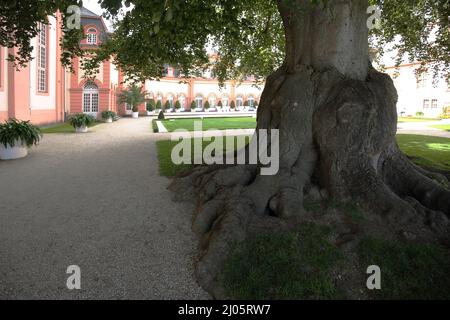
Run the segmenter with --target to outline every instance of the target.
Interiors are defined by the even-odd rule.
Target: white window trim
[[[37,50],[37,78],[38,76],[37,83],[37,91],[41,93],[47,93],[47,76],[48,78],[47,69],[47,54],[48,56],[47,47],[47,25],[41,22],[39,25],[38,41]]]
[[[83,113],[91,114],[94,113],[98,113],[99,111],[99,94],[98,87],[94,84],[89,84],[87,85],[86,85],[83,91]]]
[[[87,38],[87,43],[93,45],[97,44],[97,34],[95,33],[88,33]]]

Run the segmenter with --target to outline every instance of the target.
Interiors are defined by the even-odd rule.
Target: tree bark
[[[258,110],[257,129],[279,129],[280,143],[280,170],[276,176],[260,176],[258,166],[220,166],[198,167],[191,172],[175,179],[171,186],[179,200],[197,198],[197,207],[192,227],[201,237],[200,254],[196,269],[199,283],[216,296],[223,296],[217,283],[224,261],[236,241],[244,241],[252,224],[261,217],[270,216],[286,219],[303,215],[303,196],[312,188],[320,188],[331,197],[343,201],[352,201],[367,211],[387,219],[394,232],[399,232],[411,222],[430,225],[437,232],[448,235],[448,220],[446,216],[450,215],[450,192],[433,179],[434,175],[416,167],[400,152],[396,142],[397,116],[396,112],[397,92],[390,77],[373,69],[369,61],[367,18],[367,0],[340,0],[326,1],[326,5],[313,5],[310,0],[278,0],[278,8],[283,20],[286,37],[286,58],[282,67],[268,77]]]

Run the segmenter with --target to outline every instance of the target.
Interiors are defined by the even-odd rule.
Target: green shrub
[[[190,109],[191,107],[191,110],[195,110],[196,108],[196,103],[197,102],[193,101],[191,103]]]
[[[424,113],[420,111],[419,111],[417,112],[416,113],[416,117],[423,117],[424,115]]]
[[[146,104],[146,110],[149,112],[153,111],[155,108],[155,101],[152,99],[150,99]]]
[[[0,124],[0,144],[7,148],[9,144],[9,146],[14,147],[17,141],[22,142],[26,147],[30,147],[38,144],[42,136],[41,130],[38,127],[31,124],[30,121],[20,121],[16,119],[11,119],[6,121],[2,124]]]
[[[236,247],[227,261],[221,279],[228,297],[232,299],[268,300],[275,299],[330,299],[339,298],[341,294],[339,293],[332,275],[332,270],[343,258],[338,249],[327,239],[331,231],[327,228],[312,224],[305,224],[299,228],[298,232],[276,232],[261,234],[250,238]]]
[[[210,104],[209,101],[206,101],[204,104],[204,109],[206,109],[206,110],[210,108]]]
[[[171,108],[170,102],[168,101],[166,101],[164,106],[164,110],[170,110]]]
[[[78,128],[84,126],[88,127],[92,125],[95,121],[95,118],[91,115],[86,114],[82,113],[76,113],[78,114],[74,114],[69,117],[69,122],[74,128]]]
[[[179,100],[177,100],[175,104],[175,109],[180,109],[181,108],[181,104]]]
[[[234,101],[233,99],[230,103],[230,107],[231,109],[235,109],[236,106]]]
[[[161,110],[162,108],[162,104],[161,100],[158,100],[156,104],[156,108],[157,110]]]
[[[218,107],[222,107],[223,105],[221,100],[220,99],[217,105]]]
[[[152,122],[152,129],[154,133],[158,133],[159,131],[159,129],[156,122],[158,120],[153,119]]]
[[[117,116],[117,114],[115,112],[111,111],[103,111],[101,114],[102,119],[106,120],[110,118],[114,120]]]

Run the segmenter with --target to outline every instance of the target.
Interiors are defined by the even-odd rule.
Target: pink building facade
[[[48,16],[48,24],[41,24],[39,35],[32,41],[34,49],[33,54],[34,59],[25,67],[18,70],[7,59],[8,55],[15,54],[17,50],[0,47],[0,121],[15,118],[21,120],[29,120],[37,126],[65,121],[70,114],[83,112],[99,117],[102,111],[111,110],[123,116],[131,113],[131,107],[118,102],[118,95],[126,85],[122,74],[112,61],[104,61],[100,66],[99,71],[94,80],[86,80],[80,67],[82,62],[80,58],[73,59],[73,74],[61,64],[61,50],[59,44],[63,36],[61,15]],[[191,79],[181,79],[176,70],[168,66],[165,77],[157,81],[146,81],[143,86],[151,98],[164,104],[168,101],[173,107],[178,100],[183,110],[189,111],[193,101],[201,108],[207,100],[212,107],[219,105],[228,106],[233,102],[237,107],[258,102],[262,91],[262,87],[255,87],[253,81],[244,81],[240,83],[229,81],[221,88],[218,82],[206,73],[203,78]],[[79,43],[83,49],[94,49],[110,35],[102,17],[82,7],[80,21],[87,37]],[[139,112],[143,114],[147,111],[143,103],[139,108]]]
[[[65,71],[60,62],[61,54],[59,43],[62,36],[61,21],[61,16],[57,13],[54,17],[48,17],[48,25],[41,24],[39,35],[31,41],[34,45],[33,55],[35,58],[25,67],[17,70],[13,64],[7,60],[8,55],[15,55],[18,49],[0,47],[0,120],[5,120],[9,118],[15,118],[23,120],[30,120],[34,123],[39,124],[57,122],[64,120],[64,101],[66,92],[64,86]]]
[[[0,121],[15,118],[21,120],[29,120],[35,124],[41,125],[62,122],[71,114],[83,112],[99,116],[101,112],[107,110],[118,111],[117,95],[120,90],[121,75],[111,61],[104,61],[101,65],[98,73],[94,81],[86,81],[83,77],[79,57],[73,60],[74,73],[69,72],[61,63],[61,50],[59,44],[63,36],[61,15],[57,14],[48,17],[48,24],[43,24],[39,26],[40,31],[37,37],[31,40],[34,48],[32,56],[35,58],[24,67],[17,70],[13,64],[7,60],[8,55],[14,55],[17,50],[0,47]],[[81,22],[87,36],[81,43],[82,48],[95,48],[109,34],[102,18],[83,8]]]

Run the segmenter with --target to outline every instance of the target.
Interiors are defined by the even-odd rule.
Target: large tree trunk
[[[390,77],[374,70],[370,65],[368,52],[367,0],[339,0],[327,1],[325,6],[311,4],[310,0],[279,1],[278,5],[284,24],[286,36],[286,57],[284,65],[267,79],[266,86],[261,98],[257,124],[258,129],[279,129],[280,143],[280,170],[276,176],[260,176],[258,166],[198,167],[192,172],[176,179],[171,187],[179,199],[187,199],[198,196],[193,228],[202,236],[201,253],[197,266],[197,275],[201,284],[213,294],[219,294],[214,284],[230,249],[236,241],[243,241],[256,217],[273,216],[285,219],[302,214],[304,194],[314,187],[341,201],[352,201],[369,212],[389,220],[393,229],[404,227],[403,221],[429,222],[443,232],[450,210],[450,192],[434,180],[437,176],[415,166],[400,152],[395,139],[397,120],[396,110],[397,94]]]

